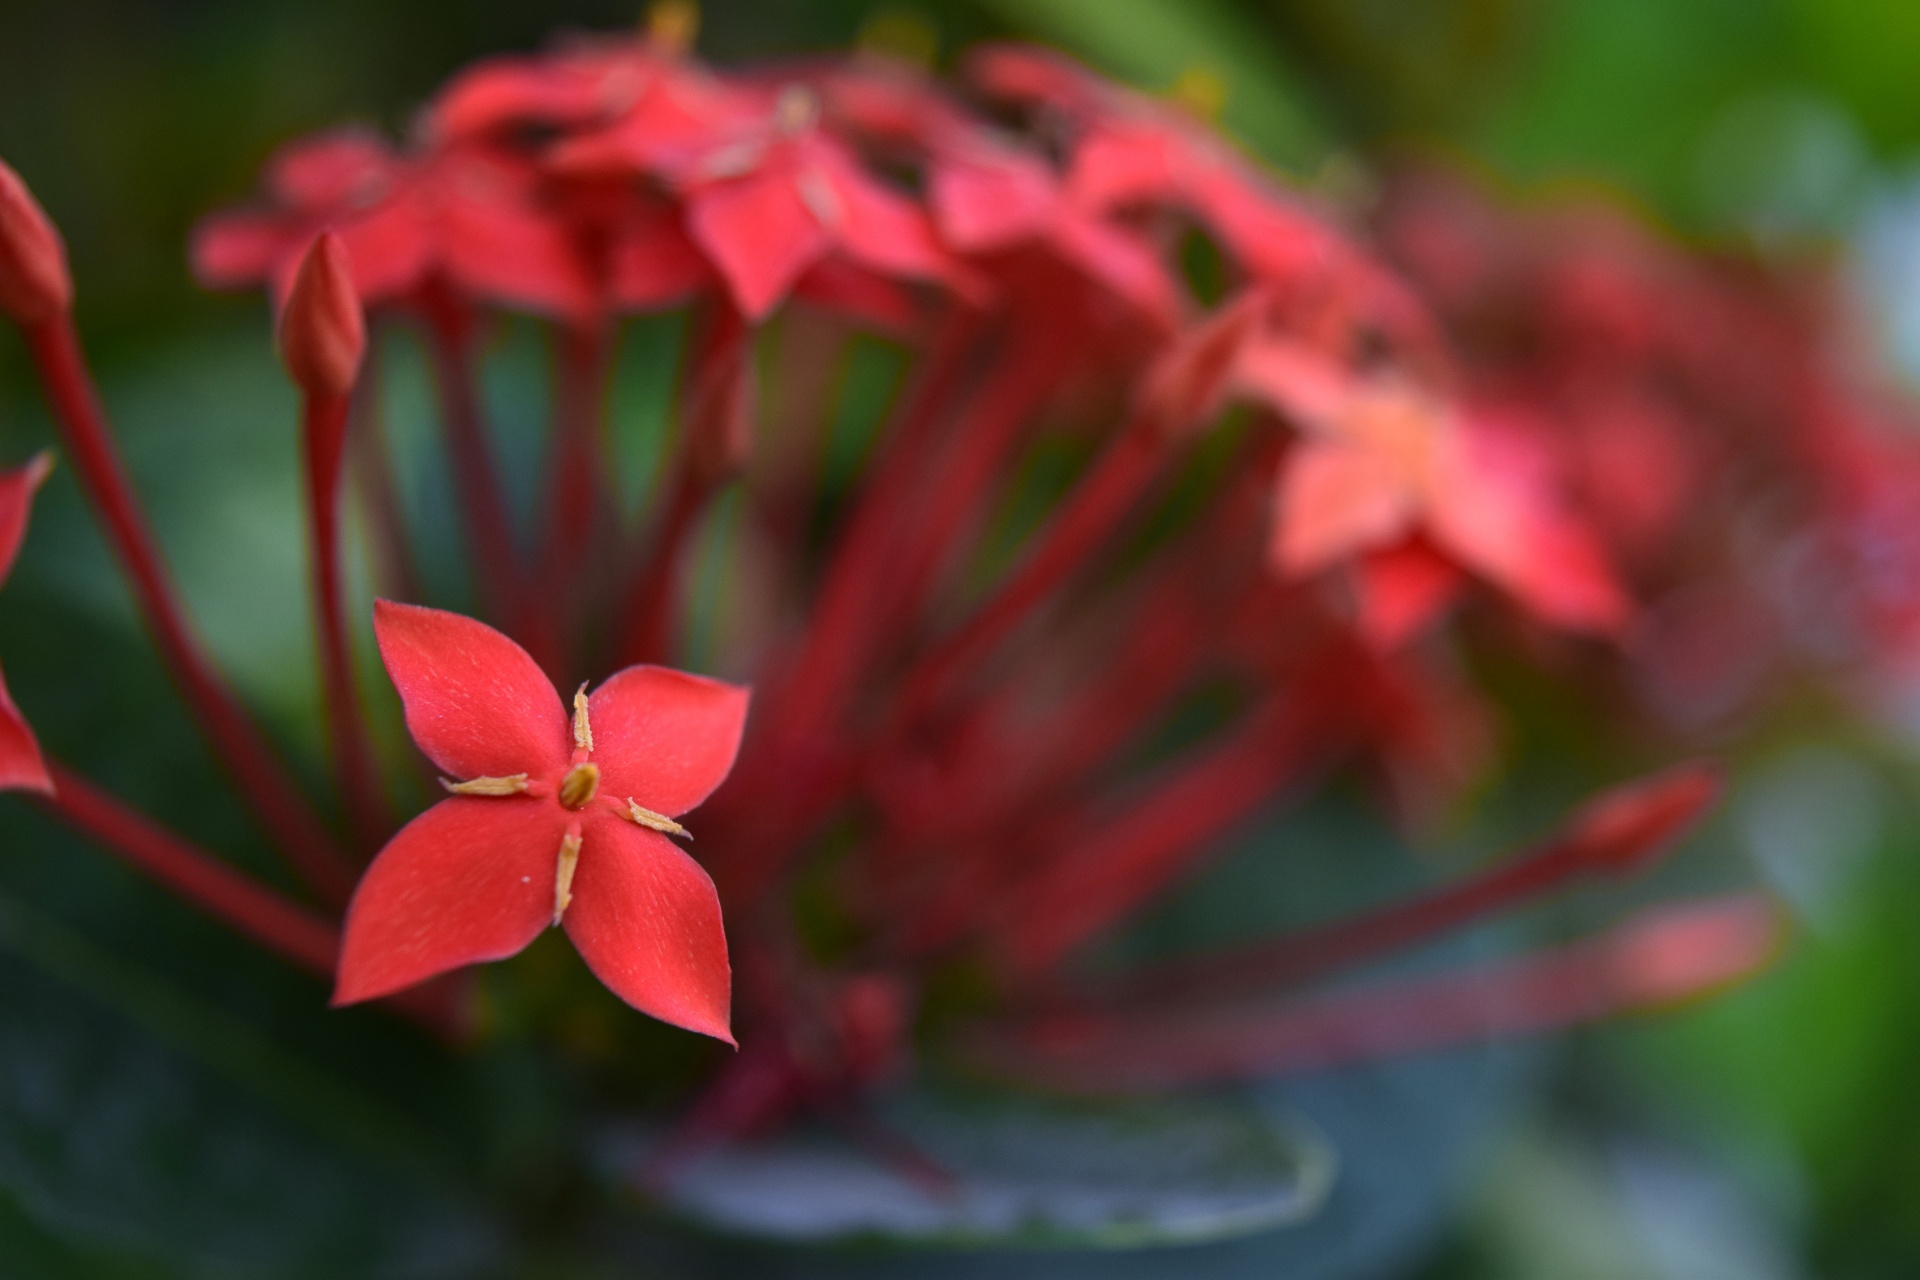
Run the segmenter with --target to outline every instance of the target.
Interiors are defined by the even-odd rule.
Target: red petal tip
[[[352,391],[364,353],[366,338],[363,313],[345,248],[334,233],[324,232],[313,241],[299,267],[282,313],[279,333],[282,358],[294,382],[308,395],[342,397]]]
[[[1248,290],[1204,319],[1179,340],[1147,375],[1139,409],[1142,418],[1160,432],[1174,434],[1195,429],[1213,418],[1238,369],[1241,350],[1268,302],[1261,290]]]
[[[1571,837],[1595,866],[1620,874],[1638,874],[1679,842],[1719,802],[1724,786],[1723,771],[1712,762],[1690,762],[1613,789],[1584,805],[1571,822]]]
[[[1777,904],[1754,893],[1692,906],[1657,908],[1621,926],[1613,936],[1611,969],[1626,1007],[1640,1009],[1658,1008],[1696,999],[1746,979],[1768,966],[1778,956],[1787,935],[1786,919]]]
[[[62,238],[20,177],[13,169],[0,160],[0,309],[22,327],[36,325],[69,310],[72,299],[72,284]]]
[[[443,772],[453,778],[502,777],[520,773],[556,782],[566,770],[570,748],[568,716],[550,680],[523,648],[501,632],[460,614],[379,599],[374,604],[374,631],[382,660],[402,700],[407,726],[416,743]]]

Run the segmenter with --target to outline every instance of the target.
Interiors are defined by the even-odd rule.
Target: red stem
[[[156,646],[217,758],[237,782],[242,795],[295,870],[330,905],[344,904],[355,880],[350,864],[232,692],[216,672],[186,620],[157,545],[109,431],[70,318],[62,314],[24,332],[66,450],[125,575]]]
[[[327,980],[333,976],[339,943],[339,930],[316,914],[289,901],[125,805],[64,766],[49,762],[56,789],[52,796],[34,796],[45,807],[138,870],[273,953]]]
[[[346,396],[304,395],[302,411],[308,485],[310,579],[324,703],[335,778],[351,828],[368,855],[384,843],[393,830],[392,816],[381,788],[374,751],[362,709],[345,612],[340,562],[340,484],[350,404]]]
[[[786,315],[775,352],[774,385],[778,392],[771,408],[763,445],[747,478],[754,513],[773,554],[780,558],[783,579],[798,580],[804,573],[812,520],[824,477],[828,433],[853,331],[852,326],[828,313],[793,308]]]
[[[1630,857],[1600,841],[1583,814],[1550,838],[1477,874],[1376,910],[1313,927],[1273,940],[1152,967],[1120,977],[1099,994],[1103,1002],[1179,1002],[1201,995],[1214,997],[1297,986],[1396,953],[1561,890],[1580,878],[1632,874],[1648,870],[1712,803],[1714,791],[1695,787],[1696,803],[1663,814],[1655,831],[1634,830]],[[1673,771],[1666,791],[1695,784],[1699,772]],[[1660,779],[1648,787],[1618,789],[1608,795],[1652,794]]]
[[[702,516],[718,493],[744,468],[750,449],[751,346],[754,332],[743,315],[726,302],[715,302],[699,315],[680,388],[681,437],[663,508],[649,531],[646,555],[628,590],[621,612],[619,664],[670,660],[681,630],[685,603],[684,566]]]
[[[915,623],[943,571],[956,560],[969,530],[993,496],[994,482],[1006,469],[1027,427],[1072,367],[1072,354],[1034,332],[1014,331],[1004,335],[1010,352],[1002,356],[996,380],[981,392],[964,419],[947,434],[948,448],[922,471],[915,494],[899,508],[902,517],[888,539],[892,564],[882,579],[889,607],[879,617],[894,635]]]
[[[1168,452],[1162,439],[1143,430],[1125,429],[1107,448],[1032,542],[1020,563],[971,617],[918,662],[907,679],[901,701],[904,717],[913,718],[946,688],[987,657],[1044,599],[1103,545],[1159,473]]]
[[[412,551],[412,544],[392,465],[381,402],[377,343],[370,341],[355,390],[348,439],[355,480],[366,513],[382,593],[398,599],[416,601],[424,598],[422,582]]]
[[[677,469],[669,492],[649,537],[650,551],[631,589],[621,630],[625,637],[616,666],[650,662],[671,662],[677,653],[684,605],[684,564],[690,544],[715,490],[685,469]]]
[[[540,588],[552,617],[573,618],[583,581],[593,563],[592,544],[604,531],[609,510],[607,466],[603,444],[604,410],[612,335],[603,324],[562,324],[556,333],[554,423],[549,445],[548,480],[543,506]]]
[[[966,369],[980,325],[978,317],[961,316],[942,338],[901,418],[831,561],[800,651],[768,710],[778,738],[817,734],[838,724],[856,683],[869,666],[885,633],[901,630],[926,590],[924,583],[951,548],[952,537],[981,500],[1005,454],[1058,375],[1060,360],[1046,344],[1005,336],[1015,354],[995,367],[993,381],[976,391],[948,432],[943,433],[949,401]],[[957,442],[944,459],[935,459],[935,443],[942,434]]]
[[[433,368],[441,405],[447,455],[463,523],[476,588],[484,613],[499,622],[553,675],[557,658],[557,635],[546,612],[529,599],[512,533],[512,522],[479,395],[473,360],[473,318],[461,303],[436,291],[423,298]]]
[[[1147,901],[1191,866],[1195,858],[1279,793],[1299,784],[1308,769],[1331,758],[1351,731],[1351,724],[1336,724],[1328,701],[1339,680],[1315,679],[1311,673],[1292,690],[1276,694],[1246,724],[1098,822],[1064,825],[1069,832],[1015,895],[1010,924],[997,944],[1016,971],[1033,975],[1055,967],[1068,952]]]
[[[1094,668],[1082,686],[1037,716],[1029,710],[1036,696],[1025,684],[1009,683],[975,712],[987,722],[950,770],[951,785],[923,810],[905,814],[886,831],[865,874],[880,900],[878,913],[892,940],[881,947],[884,954],[923,954],[952,944],[960,934],[976,926],[978,896],[984,860],[994,863],[995,886],[1030,866],[1021,840],[1044,824],[1051,810],[1085,791],[1099,766],[1125,751],[1193,678],[1207,638],[1186,583],[1165,572],[1132,612],[1118,615],[1113,630],[1122,646]],[[973,858],[930,858],[927,852],[958,843],[978,851]],[[1164,568],[1171,571],[1186,562],[1181,558]]]
[[[1653,908],[1595,938],[1429,976],[1392,980],[1282,1005],[1158,1015],[1054,1015],[1008,1027],[984,1028],[969,1041],[973,1058],[992,1069],[1016,1072],[1028,1083],[1080,1092],[1123,1093],[1218,1084],[1329,1068],[1535,1033],[1689,1000],[1753,975],[1777,955],[1786,926],[1778,907],[1758,895],[1736,895],[1681,907]]]

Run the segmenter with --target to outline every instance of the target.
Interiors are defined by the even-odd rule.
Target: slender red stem
[[[1040,866],[1013,895],[1009,921],[996,944],[1016,971],[1033,975],[1051,969],[1071,950],[1141,905],[1190,868],[1199,855],[1282,791],[1298,786],[1311,767],[1329,761],[1352,731],[1351,717],[1332,715],[1331,691],[1339,682],[1307,678],[1294,689],[1276,695],[1244,725],[1112,811],[1084,823],[1062,822],[1066,834],[1054,838],[1059,852],[1035,860]]]
[[[558,326],[555,337],[554,413],[543,507],[539,589],[552,617],[573,619],[580,604],[582,587],[595,560],[591,553],[596,538],[605,534],[611,505],[604,442],[604,418],[612,335],[604,324],[567,323]]]
[[[551,674],[557,671],[557,633],[547,612],[530,599],[512,531],[512,520],[481,401],[473,361],[473,318],[461,302],[432,290],[423,299],[434,376],[441,405],[446,450],[465,533],[475,586],[484,612],[501,623]]]
[[[1390,980],[1280,1005],[1153,1015],[1054,1015],[1010,1026],[983,1027],[967,1042],[971,1057],[989,1069],[1016,1072],[1029,1083],[1079,1092],[1123,1093],[1218,1084],[1335,1067],[1535,1033],[1689,1000],[1747,978],[1766,966],[1778,952],[1786,929],[1779,907],[1759,895],[1743,894],[1677,907],[1653,908],[1592,939],[1427,976]]]
[[[621,628],[625,638],[617,665],[672,661],[677,652],[683,618],[685,561],[694,536],[714,494],[714,487],[684,469],[676,474],[649,537],[650,552],[634,582],[625,611],[626,620]]]
[[[1596,830],[1587,809],[1551,838],[1462,880],[1366,913],[1316,926],[1276,939],[1134,971],[1102,987],[1096,999],[1121,1003],[1174,1002],[1296,987],[1452,933],[1488,917],[1510,911],[1590,877],[1625,875],[1649,870],[1712,805],[1716,792],[1701,769],[1689,766],[1632,788],[1617,789],[1601,800],[1664,801],[1653,823],[1643,816],[1629,828],[1615,832]]]
[[[853,326],[828,313],[793,308],[785,315],[774,355],[773,387],[778,391],[769,407],[764,442],[746,479],[755,518],[784,571],[781,577],[797,580],[804,571],[816,503],[824,478],[829,427],[832,422],[836,391],[841,387]]]
[[[356,486],[365,512],[382,593],[394,598],[413,601],[425,597],[392,464],[380,396],[379,345],[370,341],[355,390],[348,432],[348,444]]]
[[[24,331],[67,452],[133,592],[136,603],[162,657],[217,758],[238,783],[242,795],[295,870],[330,905],[344,904],[355,880],[349,862],[231,690],[218,675],[186,619],[170,577],[108,427],[70,319],[63,315]]]
[[[887,450],[849,524],[828,570],[798,655],[769,703],[770,736],[813,735],[836,726],[885,634],[904,629],[908,615],[917,613],[929,577],[953,548],[952,540],[990,488],[996,468],[1060,374],[1060,359],[1053,348],[1004,335],[1012,353],[951,424],[945,423],[947,400],[966,371],[979,321],[970,318],[957,322],[936,349]],[[936,437],[942,433],[958,443],[936,458]]]
[[[1009,682],[970,713],[961,757],[943,772],[941,791],[917,811],[888,813],[889,823],[863,872],[878,898],[878,920],[890,940],[881,947],[883,954],[923,954],[949,945],[978,923],[976,906],[990,873],[1000,885],[1030,869],[1023,841],[1046,824],[1050,814],[1085,794],[1101,767],[1129,749],[1193,678],[1208,639],[1183,581],[1166,572],[1132,611],[1113,616],[1120,648],[1091,666],[1084,683],[1036,715],[1039,697],[1027,682]],[[957,846],[973,851],[971,857],[933,857],[931,851]]]
[[[715,302],[700,313],[679,389],[681,437],[662,509],[649,530],[646,553],[627,593],[621,612],[621,665],[670,659],[680,634],[685,604],[684,570],[692,542],[712,501],[745,466],[750,448],[751,351],[753,331],[742,314],[726,302]]]
[[[902,517],[889,542],[892,564],[882,578],[889,607],[878,616],[895,634],[916,622],[945,569],[958,559],[971,526],[979,522],[995,491],[995,479],[1004,473],[1033,418],[1074,367],[1072,348],[1043,340],[1039,334],[1016,331],[1004,335],[1010,351],[1004,354],[995,379],[978,397],[968,414],[948,434],[948,448],[918,476],[917,493],[899,509]]]
[[[45,807],[138,870],[273,953],[325,979],[333,976],[340,935],[333,924],[288,900],[125,805],[69,769],[49,761],[56,789],[51,796],[35,796]]]
[[[302,408],[308,489],[310,582],[325,712],[335,778],[351,828],[369,856],[393,831],[393,819],[381,787],[374,750],[364,716],[346,620],[340,560],[340,486],[350,405],[349,397],[307,393]]]
[[[1033,541],[1018,565],[976,612],[918,662],[908,677],[901,697],[902,715],[911,718],[986,657],[1069,576],[1099,550],[1159,474],[1168,452],[1163,440],[1147,432],[1128,429],[1119,433]]]

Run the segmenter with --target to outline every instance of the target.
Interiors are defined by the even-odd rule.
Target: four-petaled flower
[[[402,699],[409,732],[427,756],[448,775],[449,796],[406,825],[372,862],[349,907],[334,1002],[342,1005],[388,995],[455,968],[516,954],[550,924],[562,925],[595,975],[628,1004],[667,1022],[730,1042],[730,972],[718,898],[708,874],[666,837],[686,833],[673,819],[700,804],[729,773],[738,748],[750,694],[743,688],[661,667],[635,666],[618,672],[591,694],[576,692],[571,718],[550,681],[521,647],[480,622],[439,610],[380,601],[374,623],[381,654]]]

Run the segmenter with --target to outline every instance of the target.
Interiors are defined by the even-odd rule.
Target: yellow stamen
[[[570,890],[577,866],[582,844],[581,836],[574,832],[569,832],[563,836],[556,869],[554,907],[552,922],[555,926],[560,925],[565,911],[572,901]]]
[[[1216,122],[1224,108],[1227,91],[1224,80],[1215,70],[1204,66],[1191,66],[1181,72],[1168,91],[1168,98],[1202,121]]]
[[[884,7],[871,13],[862,25],[856,39],[856,46],[862,54],[888,59],[924,69],[931,68],[938,52],[938,34],[932,23],[924,14],[910,8]]]
[[[528,774],[520,774],[498,777],[486,776],[458,782],[442,778],[441,784],[448,792],[457,795],[499,797],[525,792],[528,788]]]
[[[648,43],[659,53],[670,56],[683,54],[690,50],[698,33],[701,16],[699,6],[691,0],[658,0],[648,8],[644,25]]]
[[[590,752],[593,748],[593,739],[589,716],[589,703],[586,693],[587,685],[583,682],[574,696],[573,736],[576,749]]]
[[[794,84],[783,87],[776,102],[774,114],[776,125],[784,135],[793,136],[804,132],[813,126],[819,115],[819,101],[811,89],[803,85]]]
[[[638,805],[633,799],[629,796],[627,816],[635,823],[664,834],[684,836],[691,839],[691,833],[679,823],[664,815]]]
[[[563,807],[574,811],[582,808],[594,798],[600,781],[600,771],[597,765],[590,762],[583,762],[572,767],[562,780],[559,790],[558,798]]]

